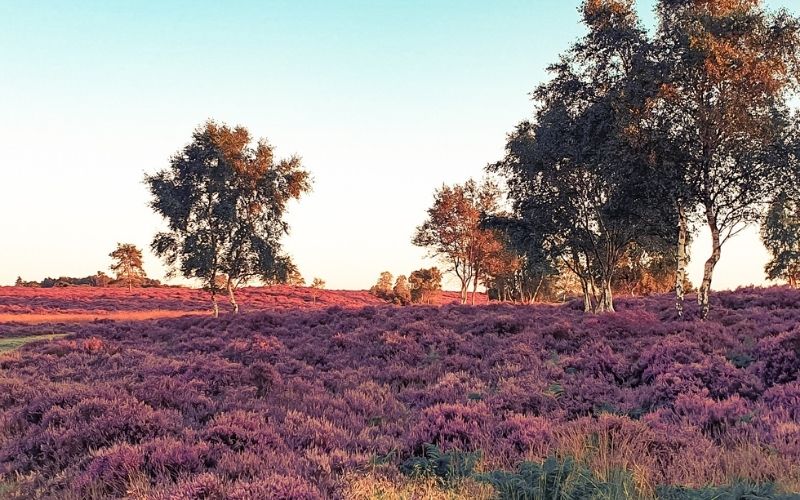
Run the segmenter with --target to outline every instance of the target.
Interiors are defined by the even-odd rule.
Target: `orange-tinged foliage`
[[[712,84],[742,84],[754,92],[759,92],[763,91],[769,94],[775,93],[789,83],[786,64],[780,54],[773,54],[768,58],[764,58],[765,51],[758,40],[734,38],[720,38],[706,32],[692,39],[692,45],[705,53],[704,69],[709,79]]]
[[[761,0],[695,0],[694,4],[696,8],[705,10],[708,13],[713,16],[726,16],[738,12],[746,12],[753,8],[757,7],[761,2]]]

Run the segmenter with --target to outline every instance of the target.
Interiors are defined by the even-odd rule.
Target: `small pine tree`
[[[315,304],[320,291],[325,289],[326,283],[321,278],[315,277],[311,283],[311,287],[313,303]]]
[[[142,251],[133,244],[125,243],[118,243],[117,248],[108,255],[115,261],[109,268],[116,273],[118,281],[128,286],[130,291],[134,285],[140,286],[146,278],[146,274],[143,268],[142,255]]]

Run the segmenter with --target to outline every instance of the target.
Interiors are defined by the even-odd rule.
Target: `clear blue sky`
[[[166,167],[168,157],[188,141],[193,128],[208,118],[247,126],[255,136],[267,136],[281,155],[300,154],[316,180],[314,192],[290,209],[291,234],[284,242],[306,277],[324,277],[330,288],[368,288],[384,269],[399,275],[431,263],[409,241],[437,186],[480,176],[485,165],[502,157],[505,134],[532,111],[528,93],[547,76],[543,69],[582,32],[577,11],[579,0],[249,1],[96,1],[0,0],[0,234],[0,284],[11,284],[18,274],[29,280],[61,275],[84,276],[109,267],[108,254],[118,242],[131,242],[145,248],[162,223],[150,210],[142,174]],[[719,288],[762,282],[765,253],[753,230],[728,244],[715,279]],[[693,253],[692,273],[697,277],[709,243],[701,236]],[[148,251],[144,265],[151,276],[161,278],[165,269]],[[766,5],[800,11],[796,0],[769,0]],[[652,23],[652,0],[638,2],[647,25]]]

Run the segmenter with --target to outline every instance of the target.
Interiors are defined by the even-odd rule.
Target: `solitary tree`
[[[317,298],[321,290],[324,290],[326,285],[325,281],[320,278],[316,277],[312,280],[311,287],[313,303],[316,303]]]
[[[210,121],[195,130],[189,144],[171,158],[169,167],[145,178],[152,195],[151,207],[166,219],[168,229],[156,235],[152,243],[152,250],[164,259],[173,271],[179,271],[185,278],[197,278],[210,291],[214,317],[218,316],[217,294],[223,289],[227,291],[234,313],[239,312],[234,293],[239,285],[255,278],[270,282],[285,282],[292,268],[291,259],[283,253],[280,240],[289,230],[283,218],[289,201],[298,198],[310,189],[309,175],[302,167],[298,156],[276,161],[272,146],[263,138],[253,145],[249,132],[242,126],[233,128]],[[224,276],[224,286],[219,283],[219,276]]]
[[[473,304],[478,283],[485,277],[488,270],[487,265],[494,252],[500,251],[502,247],[497,240],[493,231],[482,227],[481,220],[484,214],[494,214],[498,209],[500,193],[496,184],[487,180],[480,184],[470,179],[464,185],[444,186],[435,192],[433,205],[428,210],[428,216],[424,223],[417,228],[412,241],[415,245],[428,248],[430,254],[447,263],[451,272],[459,279],[461,303],[466,303],[470,284],[473,290]]]
[[[142,284],[146,276],[143,266],[141,250],[132,244],[126,243],[118,243],[117,248],[108,255],[115,261],[109,268],[116,273],[119,282],[127,285],[130,291],[134,285],[138,286]]]

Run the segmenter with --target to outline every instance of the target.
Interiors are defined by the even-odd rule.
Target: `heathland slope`
[[[30,345],[0,358],[0,466],[7,496],[74,498],[129,496],[146,498],[309,498],[357,496],[406,481],[399,470],[438,473],[424,464],[425,445],[476,453],[474,471],[512,470],[520,461],[539,462],[550,456],[575,458],[598,482],[626,476],[638,496],[653,496],[663,484],[696,487],[745,479],[755,483],[774,482],[784,491],[800,490],[800,291],[783,288],[720,293],[710,321],[677,321],[669,297],[620,300],[618,314],[584,315],[575,304],[552,306],[334,307],[263,312],[214,319],[197,317],[141,322],[84,323],[73,337]],[[470,495],[492,495],[490,486],[445,484],[441,487],[473,488]]]

